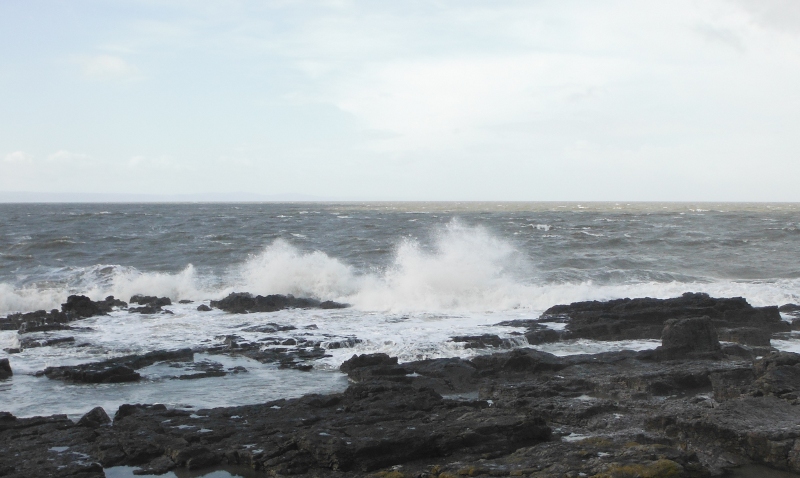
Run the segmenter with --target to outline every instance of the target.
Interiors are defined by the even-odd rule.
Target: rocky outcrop
[[[176,361],[181,362],[192,361],[194,356],[192,349],[183,349],[174,351],[158,351],[115,358],[104,361],[71,366],[48,367],[36,374],[38,376],[45,376],[51,379],[82,383],[108,383],[131,382],[140,380],[141,376],[135,370],[160,362]]]
[[[355,354],[340,367],[352,382],[345,392],[244,406],[188,411],[157,405],[120,405],[110,427],[105,412],[95,408],[75,424],[62,416],[23,418],[0,412],[0,476],[103,476],[102,468],[120,465],[137,467],[137,474],[242,467],[267,476],[366,478],[450,478],[462,476],[596,477],[696,477],[723,476],[728,468],[749,464],[800,474],[800,355],[761,348],[757,359],[750,345],[720,344],[716,320],[708,314],[677,317],[660,322],[662,345],[658,350],[612,352],[561,357],[528,348],[462,358],[432,359],[402,363],[387,354]],[[298,335],[291,346],[279,351],[228,334],[207,352],[249,356],[257,359],[307,365],[298,354],[324,356],[324,349]],[[102,362],[103,366],[138,367],[164,360],[190,357],[191,351],[125,357]],[[181,365],[196,375],[234,373],[213,361]],[[284,331],[285,325],[273,323],[254,326],[251,333]]]
[[[6,379],[14,375],[10,365],[8,358],[0,359],[0,380]]]
[[[296,298],[291,295],[282,295],[254,296],[248,293],[232,293],[223,299],[216,301],[211,301],[211,307],[216,308],[232,313],[272,312],[289,308],[306,308],[335,309],[349,307],[345,304],[338,303],[331,301],[320,301],[308,298]]]
[[[568,339],[584,338],[599,340],[659,339],[666,320],[705,316],[709,317],[715,327],[733,329],[744,327],[754,327],[771,333],[788,331],[790,327],[788,323],[782,320],[777,307],[752,307],[744,298],[714,298],[702,293],[687,293],[680,297],[669,299],[653,299],[649,298],[612,300],[604,302],[593,301],[554,306],[544,312],[542,318],[551,320],[560,319],[567,323],[563,338]]]
[[[34,332],[72,329],[65,324],[77,320],[99,315],[104,315],[112,311],[115,307],[122,308],[127,307],[127,303],[110,296],[101,301],[93,301],[88,297],[80,295],[71,295],[61,306],[61,310],[55,309],[49,311],[41,310],[32,312],[11,314],[4,318],[0,318],[0,330],[18,330],[20,334]]]
[[[162,297],[138,295],[135,295],[130,298],[130,304],[139,304],[141,307],[130,307],[128,310],[129,313],[138,313],[147,315],[151,314],[162,313],[172,314],[172,310],[162,309],[163,306],[173,305],[171,299],[167,297]]]

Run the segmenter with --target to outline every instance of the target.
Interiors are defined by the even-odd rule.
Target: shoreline
[[[625,337],[650,337],[657,329],[663,345],[657,349],[560,356],[526,348],[464,358],[444,358],[401,363],[386,354],[355,355],[340,366],[351,382],[345,392],[271,401],[263,404],[187,411],[158,405],[121,405],[112,419],[98,407],[75,423],[64,416],[17,418],[7,412],[0,415],[0,476],[105,476],[104,469],[131,465],[139,473],[161,474],[173,470],[207,470],[243,467],[261,475],[310,477],[319,476],[406,478],[411,477],[500,476],[564,477],[569,476],[623,477],[628,476],[724,476],[738,466],[759,466],[800,474],[800,354],[775,351],[757,329],[728,327],[742,321],[771,330],[766,339],[791,326],[777,315],[777,307],[753,308],[740,299],[713,299],[701,293],[673,299],[641,299],[573,304],[551,308],[542,318],[566,323],[560,338],[542,330],[540,320],[516,324],[532,339],[557,340],[564,336]],[[490,335],[460,338],[478,346],[494,340]],[[188,352],[178,352],[174,357],[155,354],[146,360],[179,359]],[[703,317],[687,316],[697,311],[705,307]],[[722,336],[737,342],[719,343]]]

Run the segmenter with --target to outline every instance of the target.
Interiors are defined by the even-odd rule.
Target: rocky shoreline
[[[187,411],[156,404],[119,406],[112,419],[98,407],[75,423],[63,415],[26,418],[0,412],[0,477],[49,476],[103,477],[105,467],[135,466],[138,474],[162,474],[174,469],[202,470],[217,467],[244,467],[266,476],[417,477],[500,476],[559,477],[723,477],[731,468],[753,464],[800,474],[800,355],[771,349],[770,338],[787,334],[795,326],[781,319],[778,307],[752,307],[742,298],[716,299],[703,294],[686,294],[676,299],[628,299],[604,302],[584,302],[550,308],[539,320],[508,322],[531,344],[582,338],[597,340],[662,339],[659,349],[559,357],[529,348],[483,354],[471,359],[449,358],[402,363],[385,354],[355,355],[340,366],[352,383],[343,393],[307,396],[255,405]],[[136,368],[158,362],[191,360],[191,349],[125,357],[71,367],[53,367],[41,373],[51,379],[90,383],[136,380]],[[64,326],[87,313],[104,313],[104,305],[73,298],[67,310],[17,315],[0,323],[24,332],[35,327]],[[331,307],[335,303],[243,295],[229,296],[230,312],[240,313],[277,307]],[[317,344],[296,349],[312,356],[266,357],[271,353],[232,338],[219,351],[300,366],[326,350]],[[495,350],[508,340],[490,335],[453,337],[469,347]],[[7,362],[0,362],[0,379],[13,373]],[[101,302],[109,308],[122,306],[110,298]],[[548,322],[564,323],[562,330],[545,327]],[[154,300],[141,306],[164,307]],[[780,308],[786,313],[796,311],[787,305]]]

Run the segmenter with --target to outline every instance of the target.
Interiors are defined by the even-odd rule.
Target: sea
[[[349,383],[337,367],[354,354],[382,352],[399,358],[401,362],[442,357],[467,357],[499,350],[467,348],[453,336],[495,334],[506,340],[501,348],[530,347],[517,328],[495,324],[512,319],[536,319],[550,306],[578,301],[641,297],[668,298],[687,292],[705,292],[716,297],[743,297],[754,306],[800,303],[800,204],[664,203],[518,203],[505,202],[77,204],[0,204],[0,315],[56,308],[71,294],[84,294],[96,300],[112,295],[126,301],[135,293],[171,298],[170,313],[147,315],[120,310],[69,324],[80,330],[38,332],[40,339],[74,336],[74,342],[7,352],[20,346],[17,331],[0,331],[0,358],[9,358],[15,376],[0,383],[0,409],[21,417],[60,413],[75,418],[100,405],[111,415],[122,403],[158,403],[190,409],[259,403],[306,394],[342,391]],[[135,383],[87,385],[67,383],[35,375],[46,367],[93,362],[130,354],[190,347],[200,350],[223,343],[227,336],[258,343],[266,333],[252,331],[265,324],[279,324],[281,329],[268,335],[282,339],[304,339],[326,348],[326,356],[309,362],[311,371],[284,369],[243,357],[197,353],[194,360],[229,370],[243,366],[248,372],[195,380],[174,380],[183,372],[172,364],[156,364],[139,371],[144,379]],[[348,303],[346,310],[293,309],[270,313],[232,314],[215,309],[204,313],[196,308],[231,293],[282,294]],[[659,341],[602,342],[581,340],[539,345],[534,348],[559,355],[658,347]],[[794,334],[772,342],[779,349],[800,352],[800,335]]]

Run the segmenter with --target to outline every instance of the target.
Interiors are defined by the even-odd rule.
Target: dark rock
[[[184,299],[178,301],[179,304],[189,304],[194,302],[192,300]]]
[[[82,383],[113,383],[138,381],[141,377],[135,370],[160,362],[173,361],[192,361],[194,355],[191,349],[183,349],[174,351],[155,351],[138,355],[132,355],[110,359],[105,361],[71,366],[48,367],[36,375],[44,375],[48,378]]]
[[[328,301],[324,301],[319,304],[318,308],[323,309],[340,309],[349,307],[348,304],[338,303],[333,301],[327,300]]]
[[[500,347],[507,344],[499,336],[492,334],[485,334],[477,336],[456,336],[451,338],[452,342],[463,343],[465,349],[475,348]]]
[[[800,318],[795,318],[797,319],[793,319],[791,323],[791,329],[795,331],[798,330],[800,330]]]
[[[545,343],[555,342],[561,340],[563,332],[556,330],[543,327],[530,330],[524,335],[529,344],[534,345]]]
[[[710,374],[710,379],[712,386],[715,400],[719,402],[750,394],[755,377],[752,368],[746,368],[727,370]]]
[[[73,295],[68,297],[67,302],[62,305],[62,310],[53,309],[49,312],[42,310],[32,312],[12,314],[4,318],[0,318],[0,330],[17,330],[21,334],[34,332],[72,329],[65,323],[97,315],[103,315],[113,310],[114,307],[127,307],[126,303],[118,300],[111,296],[102,301],[93,301],[84,296]]]
[[[106,307],[106,305],[96,302],[85,296],[79,295],[70,295],[67,299],[67,301],[61,305],[61,311],[71,317],[82,318],[86,318],[98,315],[105,315],[110,311],[110,307]]]
[[[155,308],[170,305],[172,305],[171,299],[167,297],[146,296],[137,294],[131,297],[129,301],[131,303],[135,303],[144,306],[151,306]]]
[[[800,305],[796,304],[784,304],[777,309],[781,312],[789,313],[796,312],[800,312]]]
[[[353,355],[352,357],[341,364],[340,369],[342,372],[346,373],[359,368],[381,366],[393,366],[398,364],[398,360],[397,357],[391,357],[383,353],[378,353],[372,354]]]
[[[709,317],[716,328],[756,327],[771,333],[789,331],[789,324],[782,320],[777,307],[753,307],[742,298],[714,298],[702,293],[687,293],[680,297],[669,299],[653,299],[649,298],[612,300],[604,302],[593,301],[554,306],[545,311],[540,320],[551,319],[567,320],[567,324],[563,339],[585,338],[599,340],[653,339],[660,338],[665,320],[704,316]]]
[[[0,359],[0,380],[10,378],[13,374],[8,358]]]
[[[337,340],[328,342],[323,344],[324,348],[328,349],[351,348],[360,343],[362,343],[362,340],[354,337],[350,337],[341,340]],[[286,345],[293,345],[297,341],[294,339],[289,339],[282,344]]]
[[[242,331],[249,332],[274,333],[274,332],[295,330],[297,327],[290,325],[284,325],[273,323],[267,323],[262,325],[247,327],[242,329]]]
[[[83,415],[77,423],[78,426],[96,428],[100,426],[108,425],[112,422],[110,418],[102,407],[96,407],[84,415]]]
[[[716,351],[720,350],[720,345],[716,331],[710,318],[708,317],[693,317],[695,318],[671,319],[665,322],[662,334],[662,347],[666,349],[683,349],[689,351],[697,352]]]
[[[208,305],[202,304],[198,306],[196,310],[199,311],[211,311],[212,309]]]
[[[148,463],[133,471],[133,475],[163,475],[176,468],[177,464],[168,457],[166,456],[161,456],[156,458]]]
[[[50,338],[46,337],[40,338],[25,337],[20,340],[20,349],[26,349],[63,344],[70,344],[75,342],[74,337],[60,337]]]
[[[736,328],[728,328],[716,329],[720,341],[733,342],[746,345],[770,347],[771,332],[754,327],[740,327]]]
[[[289,308],[325,308],[327,309],[348,307],[344,304],[338,304],[330,301],[322,302],[314,299],[306,298],[296,298],[291,295],[282,295],[254,296],[248,293],[231,293],[225,298],[218,301],[211,301],[211,306],[232,313],[272,312]]]
[[[140,307],[130,307],[128,310],[129,313],[138,313],[148,315],[166,312],[168,312],[160,307],[162,306],[149,305],[145,305]]]

